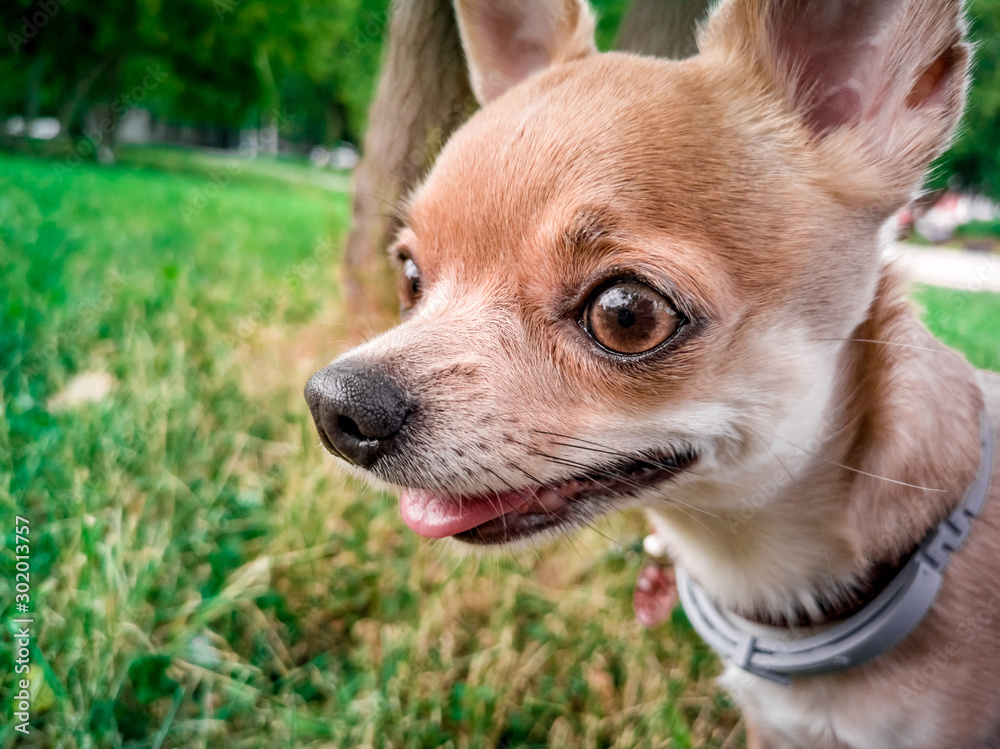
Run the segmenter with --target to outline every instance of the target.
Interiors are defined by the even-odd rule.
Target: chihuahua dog
[[[324,446],[360,476],[400,490],[402,518],[416,534],[482,546],[514,546],[553,537],[625,506],[643,507],[679,569],[731,620],[789,642],[826,630],[874,600],[938,525],[958,509],[980,477],[982,510],[944,574],[940,590],[903,640],[860,665],[776,682],[729,664],[724,678],[745,714],[751,748],[968,749],[1000,745],[1000,481],[981,481],[993,458],[983,424],[1000,425],[1000,376],[978,372],[919,325],[882,250],[892,237],[893,217],[915,194],[931,161],[947,146],[963,110],[970,56],[961,0],[730,0],[721,4],[701,31],[698,57],[677,62],[595,51],[593,16],[582,0],[457,0],[457,12],[474,90],[484,107],[448,141],[431,173],[407,201],[403,227],[390,252],[399,266],[403,324],[337,359],[310,379],[305,393]]]

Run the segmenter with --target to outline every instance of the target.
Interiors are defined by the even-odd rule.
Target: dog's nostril
[[[337,426],[341,433],[345,434],[359,440],[368,440],[372,438],[365,435],[354,420],[344,414],[337,417]]]
[[[328,450],[362,467],[370,466],[379,456],[392,452],[394,439],[401,431],[411,412],[409,401],[402,389],[378,367],[361,367],[355,363],[343,362],[330,365],[314,375],[307,383],[304,394],[311,411],[321,438]]]

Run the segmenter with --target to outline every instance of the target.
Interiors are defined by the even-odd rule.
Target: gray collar
[[[941,586],[943,574],[955,552],[961,548],[970,533],[972,520],[979,515],[989,492],[993,458],[992,438],[987,416],[984,411],[981,415],[981,462],[976,477],[959,506],[927,534],[912,556],[883,591],[871,602],[846,619],[816,634],[800,639],[785,641],[755,634],[744,628],[743,621],[720,612],[703,589],[678,566],[676,572],[680,600],[690,622],[701,637],[724,659],[757,676],[786,685],[790,684],[791,677],[829,674],[857,666],[891,649],[913,631],[930,609]]]

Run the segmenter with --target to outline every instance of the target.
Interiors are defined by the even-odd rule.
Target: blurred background
[[[354,186],[391,17],[387,0],[3,0],[0,10],[0,532],[1,537],[0,745],[32,747],[743,747],[740,715],[713,683],[719,666],[680,613],[652,632],[637,625],[631,601],[645,527],[638,517],[613,517],[557,548],[494,560],[462,559],[404,529],[394,499],[342,478],[320,448],[300,392],[310,373],[382,325],[376,309],[346,309],[341,269]],[[1000,88],[1000,0],[974,0],[971,6],[978,61],[971,108],[959,141],[934,169],[927,196],[901,215],[898,255],[919,281],[912,293],[931,329],[979,366],[1000,369]],[[601,47],[612,48],[626,11],[624,0],[596,1]],[[14,608],[16,545],[27,546],[30,568],[26,611]],[[22,677],[30,682],[29,732],[17,731],[13,696]],[[13,618],[32,618],[25,660]]]

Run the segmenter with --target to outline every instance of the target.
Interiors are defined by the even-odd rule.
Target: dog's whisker
[[[619,451],[605,445],[569,435],[532,429],[534,433],[582,443],[577,445],[555,441],[550,442],[554,445],[584,451],[599,453],[631,461],[640,460],[656,467],[670,469],[675,467],[661,461],[638,454]]]
[[[719,518],[717,514],[705,509],[674,499],[665,499],[664,501],[669,503],[674,506],[681,505],[693,511],[698,512],[713,518]],[[577,468],[581,465],[570,461],[565,461],[540,451],[534,451],[534,454],[547,459],[551,462],[573,468]],[[641,490],[649,488],[632,481],[623,476],[619,479],[624,483],[628,484],[636,490]],[[652,465],[662,468],[671,469],[675,467],[659,464],[652,461],[647,461]],[[606,489],[609,489],[606,485],[599,481],[594,481]],[[616,493],[617,496],[624,496],[624,494]]]
[[[839,338],[811,339],[816,342],[851,342],[890,346],[938,354],[945,353],[947,349],[938,349],[899,342],[895,341],[855,338],[847,337],[849,338]]]
[[[666,470],[672,470],[676,468],[668,463],[652,458],[633,455],[595,448],[553,441],[552,445],[589,452],[608,455],[626,460],[634,461],[638,460],[648,464],[654,467]],[[694,475],[702,475],[688,467],[685,471]]]
[[[703,513],[713,518],[717,518],[717,516],[700,508],[695,507],[681,501],[669,498],[664,498],[663,502],[690,519],[706,530],[711,531],[710,526],[702,519],[696,516],[691,510],[695,510]],[[618,508],[620,512],[624,512],[624,508]]]
[[[371,335],[376,335],[378,331],[367,296],[363,293],[364,291],[359,282],[353,278],[348,279],[353,287],[356,297],[362,301],[362,307],[368,322]],[[361,334],[366,343],[370,340],[369,336],[364,335],[362,331]]]
[[[682,501],[672,497],[664,497],[663,501],[673,506],[684,507],[712,518],[717,519],[721,516],[708,510]]]
[[[494,471],[488,467],[480,464],[480,468],[488,472],[498,479],[502,483],[507,486],[508,490],[514,493],[518,491],[513,486]],[[516,511],[516,507],[512,504],[508,502],[504,502],[509,506],[512,511]],[[502,519],[506,530],[506,515],[502,515]],[[548,509],[543,507],[542,509],[545,510],[546,514],[551,514]]]
[[[583,445],[590,446],[608,452],[608,454],[617,455],[621,457],[632,457],[627,454],[616,450],[610,446],[600,443],[565,434],[535,429],[530,430],[537,434],[559,438],[581,443]]]
[[[530,454],[539,457],[544,458],[550,462],[570,468],[573,468],[588,473],[595,472],[594,466],[589,465],[568,459],[555,456],[524,444]]]
[[[802,497],[807,510],[814,520],[819,520],[820,517],[816,510],[809,492],[802,492]],[[834,576],[834,571],[826,547],[822,545],[822,549],[827,569],[832,579]],[[772,454],[776,461],[782,468],[790,479],[795,479],[789,468],[781,459],[777,454],[772,451]]]
[[[575,521],[593,530],[612,543],[619,543],[599,529],[591,520],[583,517],[578,517]],[[516,468],[529,479],[539,485],[543,485],[540,481],[530,473],[522,468]],[[557,491],[553,490],[555,494],[570,504],[572,501]]]
[[[590,474],[595,470],[594,467],[579,463],[566,459],[557,457],[531,447],[522,443],[518,443],[526,447],[531,454],[544,458],[550,462],[570,468],[580,469]],[[631,480],[626,475],[616,476],[616,479],[635,488],[637,490],[641,490],[649,488]],[[659,465],[651,461],[646,461],[650,464],[660,468],[671,469],[675,467]],[[607,488],[604,484],[590,476],[587,477],[603,487]]]
[[[585,445],[574,445],[570,443],[552,441],[551,444],[562,447],[583,451],[607,455],[618,458],[626,458],[629,456],[625,453],[587,446]]]
[[[322,324],[326,327],[340,327],[356,334],[366,343],[370,340],[369,336],[362,330],[355,326],[344,323],[336,322],[328,322]],[[331,341],[332,344],[340,344],[353,345],[353,341],[340,339]]]
[[[589,473],[593,472],[593,467],[588,466],[568,460],[559,458],[537,450],[532,449],[528,452],[538,457],[541,457],[554,464],[576,469],[587,471]],[[637,490],[648,488],[628,479],[625,475],[616,477],[616,479],[632,487]],[[607,490],[608,488],[604,483],[588,474],[587,478]],[[617,496],[625,496],[618,492]]]
[[[913,484],[872,473],[825,458],[820,453],[808,449],[786,440],[783,440],[788,444],[794,448],[813,456],[828,464],[854,473],[890,483],[927,492],[940,493],[946,492],[948,490],[937,488],[929,487]]]

